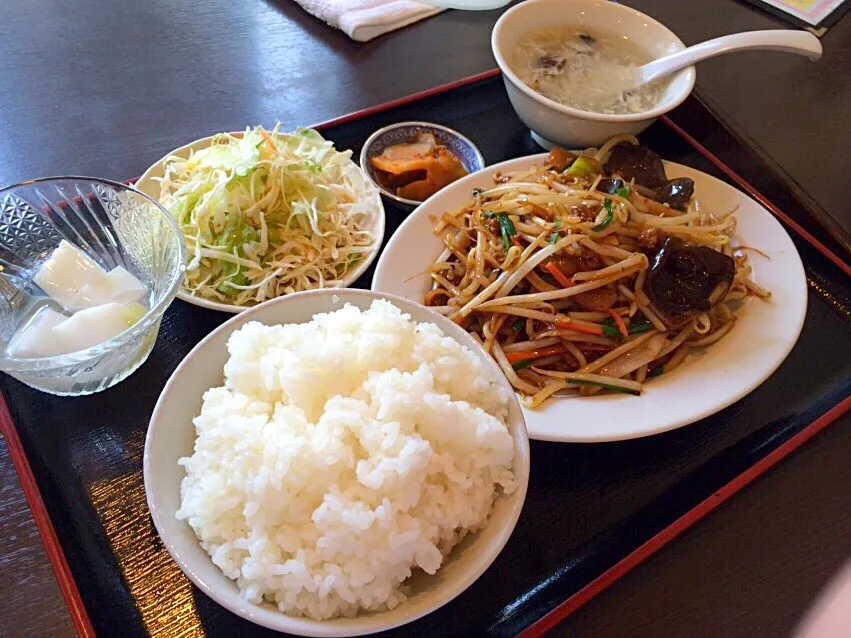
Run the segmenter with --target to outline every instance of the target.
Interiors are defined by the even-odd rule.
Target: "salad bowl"
[[[363,228],[372,235],[372,241],[368,251],[362,253],[358,262],[352,265],[340,279],[332,287],[344,288],[349,287],[369,268],[377,255],[383,240],[385,229],[385,213],[379,191],[357,164],[349,159],[343,169],[342,179],[351,182],[357,182],[363,206],[370,212]],[[201,150],[210,148],[221,134],[202,138],[184,145],[168,153],[151,165],[135,183],[135,188],[158,202],[161,200],[161,181],[164,176],[166,162],[173,158],[187,158]],[[177,297],[189,303],[206,308],[236,314],[256,304],[241,305],[214,300],[194,294],[184,284],[177,293]],[[241,140],[247,131],[239,131],[225,134]],[[188,259],[192,259],[192,249],[188,248]]]

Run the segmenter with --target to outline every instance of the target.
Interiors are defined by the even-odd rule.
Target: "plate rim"
[[[724,189],[733,191],[753,204],[760,213],[765,215],[768,222],[776,224],[790,249],[790,264],[796,267],[798,283],[801,289],[798,293],[802,299],[794,326],[790,331],[791,339],[775,352],[772,363],[763,371],[735,392],[729,393],[721,400],[683,418],[672,419],[659,426],[628,432],[594,435],[559,434],[550,430],[543,432],[536,431],[534,424],[535,419],[530,417],[534,412],[521,404],[527,423],[530,440],[565,443],[601,443],[631,440],[660,434],[684,427],[718,413],[750,394],[772,376],[787,358],[799,339],[806,317],[808,305],[807,279],[803,263],[791,237],[779,220],[768,209],[746,193],[718,178],[705,172],[687,165],[662,159],[666,166],[696,173],[709,182]],[[427,214],[432,202],[452,191],[460,190],[470,183],[501,170],[520,170],[545,159],[548,154],[544,152],[512,158],[493,164],[450,185],[426,200],[405,219],[391,236],[378,259],[371,285],[373,291],[400,295],[399,291],[385,290],[379,287],[382,274],[388,267],[388,262],[392,247],[418,219]]]
[[[363,174],[364,182],[374,189],[377,206],[373,231],[374,239],[373,248],[354,270],[348,272],[339,285],[315,289],[339,289],[351,287],[371,266],[382,250],[386,229],[386,213],[380,191],[354,158],[354,152],[350,149],[345,149],[351,153],[349,160]],[[134,183],[133,187],[160,203],[159,198],[141,189],[153,180],[154,172],[161,167],[168,157],[210,146],[214,138],[223,133],[216,133],[189,142],[163,155],[155,162],[150,165]],[[185,290],[181,282],[176,297],[182,301],[204,308],[232,314],[239,313],[285,295],[281,295],[250,306],[241,306],[219,302],[195,296]],[[226,133],[240,139],[244,134],[245,130]],[[338,150],[335,143],[335,149],[339,152],[346,152]],[[321,135],[322,131],[316,131]]]

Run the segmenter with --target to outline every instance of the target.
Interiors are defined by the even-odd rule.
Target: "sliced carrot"
[[[549,347],[529,350],[509,352],[505,354],[507,361],[512,364],[528,360],[551,356],[563,353],[565,349],[560,345],[554,345]]]
[[[555,323],[556,327],[591,335],[602,336],[604,333],[602,327],[597,325],[577,323],[568,319],[566,320],[562,320]]]
[[[278,153],[278,150],[273,141],[271,137],[263,128],[258,128],[259,131],[264,140],[273,152]]]
[[[627,328],[621,316],[615,310],[610,308],[607,312],[613,319],[619,331],[624,338],[628,337],[629,333]]]
[[[569,288],[573,286],[573,283],[554,263],[550,262],[544,267],[554,278],[561,285],[565,288]]]

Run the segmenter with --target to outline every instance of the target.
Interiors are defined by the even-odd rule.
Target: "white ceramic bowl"
[[[161,178],[164,173],[164,162],[170,156],[188,157],[191,153],[210,146],[215,136],[208,136],[180,147],[168,153],[148,168],[134,185],[135,188],[158,202],[160,194],[160,183],[154,178]],[[361,262],[342,279],[340,288],[351,286],[370,266],[376,257],[382,244],[385,230],[385,212],[379,191],[377,187],[370,195],[374,200],[374,213],[369,228],[375,239],[373,248],[369,253],[365,253]],[[177,293],[177,297],[189,303],[210,309],[231,313],[239,313],[251,307],[223,303],[193,295],[181,286]],[[363,173],[358,165],[352,161],[352,169]],[[372,187],[374,183],[364,174],[364,181]],[[230,133],[235,137],[241,137],[244,131]]]
[[[535,30],[562,26],[588,30],[592,33],[625,37],[657,58],[682,50],[686,46],[669,29],[651,18],[631,8],[606,0],[527,0],[504,12],[494,27],[491,41],[493,53],[502,73],[509,99],[521,120],[531,129],[537,142],[546,148],[556,145],[576,148],[599,145],[615,135],[623,133],[637,134],[644,130],[658,117],[682,103],[691,92],[695,81],[695,69],[690,67],[675,74],[654,109],[636,114],[622,115],[597,114],[562,105],[536,92],[523,83],[509,67],[508,63],[518,42]]]
[[[152,414],[145,445],[143,465],[147,501],[155,525],[167,549],[183,571],[203,592],[234,613],[250,621],[272,629],[302,636],[356,636],[387,630],[412,621],[444,605],[465,590],[489,567],[510,537],[522,509],[529,478],[529,443],[522,411],[512,391],[508,422],[514,441],[515,455],[513,470],[518,487],[514,493],[498,498],[487,526],[476,534],[468,536],[452,553],[434,577],[419,573],[408,581],[413,590],[407,602],[391,611],[361,615],[355,618],[318,621],[284,615],[271,605],[253,605],[242,598],[235,583],[223,575],[200,545],[190,526],[174,517],[180,503],[180,484],[185,472],[178,462],[181,457],[191,455],[196,437],[192,420],[200,411],[203,391],[222,384],[222,370],[228,356],[225,344],[233,331],[249,321],[259,321],[267,324],[307,322],[317,313],[334,311],[349,303],[366,310],[374,299],[386,298],[417,321],[427,321],[438,325],[444,333],[477,353],[494,379],[510,391],[510,387],[495,363],[462,328],[423,306],[395,296],[363,290],[343,289],[312,291],[285,296],[251,308],[228,321],[209,335],[190,352],[169,379]]]

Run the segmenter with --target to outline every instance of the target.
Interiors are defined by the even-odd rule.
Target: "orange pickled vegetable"
[[[442,188],[468,174],[459,159],[447,149],[438,143],[434,136],[428,133],[420,133],[415,141],[397,144],[387,148],[379,155],[370,159],[371,164],[379,171],[378,178],[382,185],[401,197],[418,201],[423,201]]]

